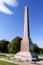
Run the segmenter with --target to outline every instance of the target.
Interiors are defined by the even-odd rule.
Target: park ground
[[[39,61],[33,62],[35,63],[31,62],[21,62],[13,60],[10,60],[6,58],[6,55],[9,55],[14,56],[14,54],[2,54],[1,52],[0,57],[0,64],[3,65],[43,65],[43,54],[39,54],[38,57],[39,57]]]

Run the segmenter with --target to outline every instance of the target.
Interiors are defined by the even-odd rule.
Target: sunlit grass
[[[43,57],[43,53],[41,53],[37,55],[40,57]]]
[[[14,54],[5,53],[1,53],[3,54],[0,54],[0,58],[7,57],[7,56],[14,57]]]
[[[6,55],[4,55],[0,54],[0,58],[6,57]]]
[[[16,64],[7,62],[1,61],[0,60],[0,65],[18,65]]]

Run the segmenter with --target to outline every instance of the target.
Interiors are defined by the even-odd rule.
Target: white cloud
[[[6,6],[4,3],[5,3],[10,6],[13,7],[19,6],[18,5],[18,4],[17,0],[0,0],[0,12],[2,12],[6,14],[13,14],[13,12],[8,8]]]

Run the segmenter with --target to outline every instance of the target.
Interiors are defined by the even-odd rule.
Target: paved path
[[[43,65],[43,60],[41,60],[37,62],[35,63],[37,64],[33,63],[24,62],[20,62],[13,60],[9,60],[5,58],[0,58],[0,60],[8,62],[13,63],[20,65]]]

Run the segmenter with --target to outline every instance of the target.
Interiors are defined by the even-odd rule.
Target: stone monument
[[[33,52],[32,47],[32,43],[30,37],[29,24],[29,20],[28,11],[28,7],[26,5],[25,7],[24,20],[24,34],[23,38],[21,42],[20,52],[18,52],[17,55],[16,53],[14,58],[17,60],[25,61],[29,61],[35,59],[39,58],[38,57],[36,54],[36,53]]]

